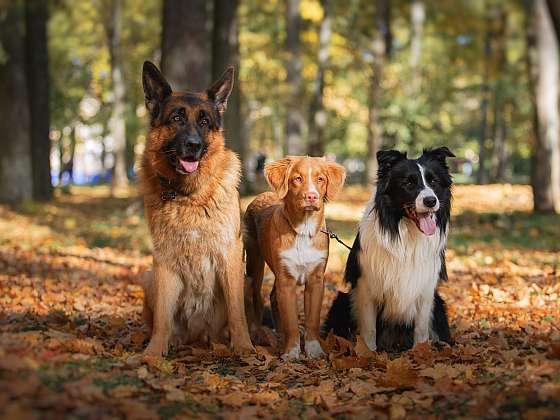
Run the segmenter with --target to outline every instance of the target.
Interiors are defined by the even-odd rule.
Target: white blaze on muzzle
[[[419,164],[417,164],[419,168],[421,174],[422,180],[424,187],[420,192],[417,197],[415,201],[415,206],[417,213],[435,212],[439,210],[440,204],[439,200],[432,188],[430,188],[425,178],[424,168]],[[424,203],[424,199],[430,197],[435,198],[436,202],[435,207],[427,207]]]

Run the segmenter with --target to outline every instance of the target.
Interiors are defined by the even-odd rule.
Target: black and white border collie
[[[429,340],[451,343],[445,304],[436,289],[439,281],[446,279],[445,250],[450,218],[452,179],[445,159],[454,155],[446,146],[431,150],[425,150],[419,159],[408,159],[406,154],[394,150],[377,152],[378,174],[377,190],[368,204],[358,228],[358,233],[348,258],[345,273],[345,281],[351,283],[350,293],[339,293],[330,310],[323,328],[324,334],[332,330],[336,335],[348,338],[360,333],[370,350],[400,351]]]

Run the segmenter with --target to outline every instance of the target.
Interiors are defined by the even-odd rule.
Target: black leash
[[[326,228],[323,230],[322,228],[321,231],[329,236],[329,238],[334,239],[338,242],[344,246],[349,250],[351,250],[351,247],[344,243],[338,236],[338,235],[331,231],[330,229]]]

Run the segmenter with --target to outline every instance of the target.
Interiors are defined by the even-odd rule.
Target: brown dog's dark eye
[[[177,122],[181,121],[182,118],[180,117],[182,116],[176,115],[172,117],[172,121]]]
[[[297,176],[293,179],[298,182],[302,182],[303,180],[301,176]]]
[[[322,183],[326,180],[321,176],[319,177],[318,178],[318,182]]]

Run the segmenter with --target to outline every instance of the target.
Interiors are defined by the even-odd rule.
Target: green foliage
[[[532,115],[526,68],[526,18],[519,1],[502,1],[463,0],[454,2],[426,1],[426,15],[419,68],[421,80],[420,91],[410,94],[412,71],[410,64],[411,46],[410,1],[391,1],[392,52],[383,72],[380,122],[383,136],[383,147],[398,147],[415,153],[426,147],[447,144],[461,157],[477,155],[485,65],[489,68],[490,111],[498,97],[504,105],[506,136],[514,174],[527,174]],[[111,102],[110,66],[106,30],[110,0],[82,2],[61,0],[52,3],[49,30],[51,85],[52,126],[59,130],[83,119],[79,114],[80,103],[85,96],[96,98],[102,104],[98,113],[84,122],[107,125]],[[325,78],[324,102],[328,118],[325,132],[326,150],[342,158],[365,156],[368,113],[368,92],[371,88],[373,56],[370,48],[375,29],[375,1],[350,0],[346,2],[331,1],[332,35]],[[285,21],[285,2],[280,0],[247,0],[241,2],[239,14],[241,67],[240,72],[244,116],[250,151],[265,150],[271,158],[282,154],[286,111],[291,105],[286,84]],[[143,97],[140,81],[141,64],[144,60],[157,58],[161,31],[161,0],[125,0],[122,42],[123,59],[127,92],[127,135],[130,154],[136,143],[143,140],[145,121],[141,116]],[[301,0],[302,107],[309,108],[317,68],[318,32],[323,13],[319,0]],[[505,67],[500,71],[495,50],[486,64],[484,55],[485,33],[496,24],[488,17],[492,7],[500,7],[506,15]],[[494,122],[491,112],[488,123],[488,149],[492,148],[491,129]]]

